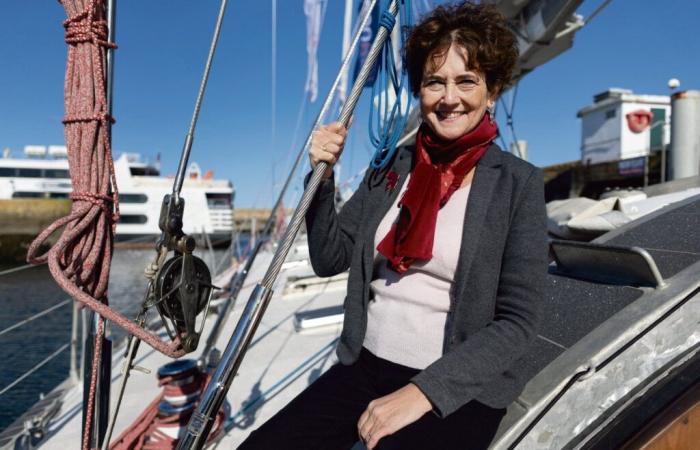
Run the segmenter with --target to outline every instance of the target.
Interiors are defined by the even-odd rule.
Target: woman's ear
[[[492,92],[488,91],[487,107],[490,111],[491,110],[495,107],[496,101],[500,93],[498,92]]]
[[[491,114],[493,114],[495,110],[496,101],[498,97],[499,93],[497,92],[489,92],[488,95],[487,104],[487,108]]]

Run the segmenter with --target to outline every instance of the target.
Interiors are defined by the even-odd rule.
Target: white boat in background
[[[139,154],[123,153],[113,162],[119,191],[120,217],[116,231],[117,239],[122,241],[159,236],[161,232],[158,226],[161,202],[165,195],[172,191],[172,178],[160,176],[160,164],[143,160]],[[26,158],[13,158],[7,153],[0,160],[0,199],[27,198],[67,198],[72,190],[66,147],[53,146],[25,146]],[[188,218],[184,225],[183,231],[188,234],[206,233],[213,242],[229,240],[233,229],[233,205],[234,189],[230,180],[214,179],[211,170],[203,173],[197,163],[191,163],[188,169],[182,192],[186,205],[185,213]]]

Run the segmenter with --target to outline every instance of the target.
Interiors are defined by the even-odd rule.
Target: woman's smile
[[[451,123],[456,122],[458,118],[459,118],[466,113],[463,111],[436,111],[436,115],[441,122]]]

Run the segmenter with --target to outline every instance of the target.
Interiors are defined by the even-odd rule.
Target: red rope
[[[193,403],[191,407],[185,411],[169,416],[163,416],[159,414],[158,407],[161,402],[169,398],[186,396],[201,393],[210,379],[208,375],[200,373],[198,369],[190,383],[183,385],[177,385],[172,378],[163,378],[159,380],[159,385],[163,387],[163,391],[151,402],[137,419],[109,446],[110,450],[170,450],[176,447],[178,443],[178,438],[172,436],[179,436],[181,429],[186,428],[198,402]],[[225,418],[225,412],[223,407],[215,418],[211,433],[207,439],[208,443],[215,441],[223,430]],[[179,378],[189,378],[183,374]],[[167,434],[164,429],[170,429]]]
[[[50,271],[59,286],[71,296],[100,315],[90,391],[88,411],[92,412],[96,379],[96,369],[101,353],[101,341],[104,334],[104,319],[109,320],[160,352],[172,357],[179,357],[185,354],[178,339],[168,344],[109,307],[107,293],[113,246],[113,238],[119,215],[118,191],[110,142],[111,125],[114,121],[108,113],[105,84],[106,76],[106,49],[117,47],[107,41],[108,27],[105,17],[105,0],[73,0],[62,2],[68,18],[63,23],[68,50],[64,89],[65,115],[63,119],[73,193],[73,203],[70,214],[57,220],[39,234],[29,247],[27,258],[30,263],[48,263]],[[38,254],[40,248],[49,236],[61,227],[65,227],[57,242],[43,255]],[[92,416],[90,412],[86,418],[88,431]],[[88,448],[87,436],[83,438],[83,449]]]
[[[94,405],[96,390],[96,383],[98,376],[99,362],[101,358],[102,350],[102,345],[104,334],[104,321],[101,317],[98,322],[98,326],[94,346],[94,350],[91,371],[91,381],[88,394],[88,400],[86,413],[84,430],[82,438],[82,449],[85,450],[90,449],[90,441],[92,420],[94,413]]]
[[[73,192],[73,205],[70,213],[47,227],[30,246],[27,258],[30,263],[48,262],[50,271],[60,287],[75,299],[160,352],[174,358],[185,354],[178,339],[171,343],[162,341],[158,336],[143,329],[128,318],[108,307],[107,292],[113,245],[113,237],[119,215],[118,194],[110,142],[111,125],[114,121],[108,113],[105,87],[106,71],[106,48],[117,48],[107,40],[104,0],[74,0],[63,4],[68,18],[64,23],[66,41],[69,45],[65,81],[65,115],[63,119]],[[49,236],[61,227],[65,227],[56,244],[46,254],[38,255],[39,249]]]

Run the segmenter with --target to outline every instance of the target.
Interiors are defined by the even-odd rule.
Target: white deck
[[[293,323],[295,313],[340,304],[345,296],[345,283],[332,282],[308,287],[308,293],[283,296],[287,276],[311,272],[310,266],[303,265],[283,271],[275,288],[275,293],[228,395],[234,423],[216,447],[229,449],[237,447],[251,431],[257,428],[336,361],[334,346],[327,346],[339,336],[340,326],[330,326],[311,332],[296,332]],[[142,343],[137,359],[137,365],[153,370],[150,375],[132,371],[112,439],[116,439],[138,416],[159,392],[154,372],[170,360]],[[41,448],[59,449],[80,448],[82,387],[76,386],[67,395],[61,411],[53,422],[49,439]],[[253,287],[262,278],[272,256],[269,252],[259,255],[217,345],[221,351],[225,347]],[[116,351],[113,369],[112,392],[116,393],[121,379],[122,351]],[[247,413],[240,413],[242,407],[274,386],[274,390]],[[205,328],[204,341],[213,322],[210,316]],[[189,357],[198,358],[202,345]],[[309,362],[310,358],[325,347],[325,351]]]

